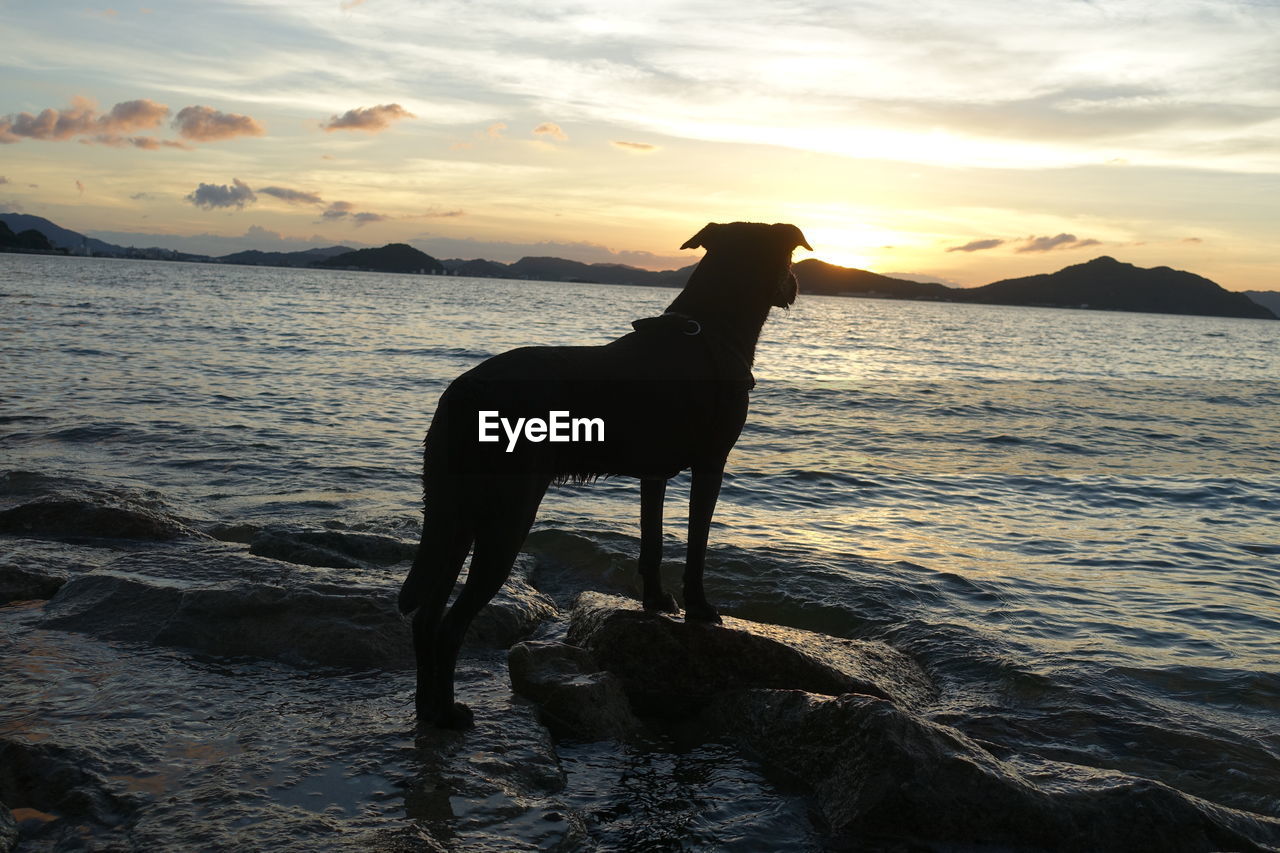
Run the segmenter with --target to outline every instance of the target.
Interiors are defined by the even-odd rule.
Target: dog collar
[[[631,325],[637,331],[660,331],[679,332],[685,335],[694,336],[701,334],[703,325],[697,320],[680,312],[665,312],[657,317],[644,318],[633,321]]]

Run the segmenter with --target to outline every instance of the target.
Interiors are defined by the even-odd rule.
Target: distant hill
[[[586,263],[553,257],[526,257],[508,266],[508,274],[525,279],[624,285],[672,286],[672,277],[683,271],[655,272],[621,264],[607,263]],[[683,286],[692,267],[683,270],[685,276],[678,286]]]
[[[297,267],[306,267],[327,259],[353,251],[349,246],[333,246],[289,252],[269,252],[258,250],[247,250],[222,256],[215,260],[223,263],[266,266]]]
[[[26,214],[0,214],[0,220],[15,230],[22,229],[31,229],[43,234],[55,248],[77,255],[134,259],[205,262],[211,260],[208,256],[191,254],[157,247],[138,248],[121,246],[103,241],[60,226],[44,218]]]
[[[802,293],[943,301],[1280,319],[1280,291],[1230,292],[1204,277],[1166,267],[1142,268],[1104,256],[1051,273],[1011,279],[973,288],[950,287],[941,283],[893,277],[808,259],[793,265]],[[525,257],[511,264],[481,259],[441,261],[404,243],[353,251],[343,245],[292,252],[241,251],[217,259],[165,249],[123,247],[90,238],[38,216],[12,213],[0,214],[0,221],[8,230],[8,237],[0,231],[0,249],[5,245],[21,250],[13,241],[25,241],[34,247],[42,234],[53,247],[76,253],[113,257],[360,270],[683,288],[695,265],[658,272],[615,263],[587,263],[552,257]]]
[[[610,263],[587,263],[554,257],[526,257],[510,264],[481,259],[468,260],[452,259],[443,262],[450,275],[490,278],[502,278],[623,285],[639,285],[669,287],[683,287],[694,265],[675,270],[656,272],[622,264]]]
[[[459,276],[483,278],[504,278],[509,277],[507,264],[483,259],[464,260],[460,259],[450,259],[441,261],[449,274]]]
[[[126,255],[127,249],[89,237],[72,230],[64,228],[42,217],[27,214],[13,213],[0,214],[0,219],[15,233],[31,229],[43,234],[54,247],[76,252],[99,254],[116,257]]]
[[[349,251],[314,262],[313,266],[326,268],[405,273],[440,274],[447,272],[439,260],[406,244],[400,243],[392,243],[379,248],[372,248]]]
[[[49,252],[55,251],[54,247],[42,233],[34,229],[28,229],[15,234],[6,222],[0,220],[0,251]]]
[[[1276,315],[1243,294],[1227,291],[1204,277],[1166,267],[1142,268],[1104,256],[1085,263],[1066,267],[1054,273],[1004,280],[980,287],[950,290],[948,298],[953,301],[999,304],[1086,308],[1108,310],[1276,319]]]
[[[921,282],[892,278],[864,270],[837,266],[815,259],[806,259],[793,265],[793,269],[802,292],[827,295],[884,296],[911,299],[946,299],[953,290],[937,282]]]
[[[1256,303],[1267,308],[1278,317],[1280,317],[1280,291],[1244,291],[1244,294]]]

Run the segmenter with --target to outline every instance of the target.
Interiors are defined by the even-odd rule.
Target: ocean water
[[[1280,818],[1280,322],[803,296],[789,312],[774,312],[760,340],[751,415],[728,465],[708,561],[708,594],[727,614],[849,637],[885,640],[918,659],[945,690],[931,717],[1015,754],[1140,775],[1225,806]],[[0,468],[153,491],[192,517],[229,525],[301,525],[414,538],[418,529],[420,444],[438,395],[450,379],[488,356],[528,344],[598,344],[629,331],[631,319],[659,314],[675,292],[651,288],[0,255]],[[785,838],[796,850],[823,845],[801,798],[724,744],[635,748],[560,744],[557,755],[568,782],[562,800],[583,815],[591,843],[618,850],[660,833],[664,846],[697,848],[711,837],[728,850]],[[179,653],[69,644],[42,634],[40,653],[13,607],[0,609],[0,624],[42,658],[41,675],[5,687],[0,733],[47,738],[64,706],[75,720],[114,714],[67,687],[68,675],[106,666],[116,695],[145,707],[148,688],[125,658],[144,654],[154,667],[180,667],[193,689],[240,703],[245,672],[300,715],[297,728],[275,734],[278,750],[322,751],[344,783],[320,787],[361,829],[403,823],[416,806],[384,791],[411,761],[398,751],[364,789],[324,740],[333,706],[307,707],[306,690],[283,666],[172,661]],[[628,583],[638,548],[638,485],[622,479],[551,490],[525,550],[582,582]],[[395,704],[359,678],[332,676],[343,722],[389,732]],[[157,790],[195,791],[219,767],[216,745],[232,735],[215,720],[182,736],[211,757],[163,777]],[[544,843],[537,825],[498,816],[484,824],[492,850]],[[667,495],[668,568],[678,573],[687,482],[677,477]],[[482,807],[455,795],[446,824]],[[184,826],[212,819],[192,796]],[[294,827],[304,842],[343,829]],[[292,809],[284,783],[263,801]]]

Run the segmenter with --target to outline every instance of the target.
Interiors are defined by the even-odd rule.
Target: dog
[[[663,589],[660,574],[663,502],[667,480],[686,469],[691,471],[687,555],[683,578],[685,619],[713,623],[722,621],[704,593],[703,571],[710,524],[717,501],[726,459],[746,420],[756,344],[770,308],[791,306],[799,292],[790,259],[796,248],[812,249],[794,224],[709,223],[680,248],[707,250],[685,286],[663,315],[633,322],[634,331],[603,346],[520,348],[488,359],[455,379],[443,392],[424,442],[424,523],[421,541],[397,602],[401,613],[411,613],[417,670],[416,711],[420,724],[463,729],[474,721],[470,709],[454,700],[454,671],[459,650],[471,619],[504,585],[549,485],[619,475],[641,480],[641,545],[638,564],[645,610],[680,613],[676,599]],[[472,557],[467,581],[446,614],[446,606],[468,552]],[[557,415],[562,437],[556,441]]]

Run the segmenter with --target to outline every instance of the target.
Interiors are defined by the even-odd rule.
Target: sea
[[[942,688],[930,718],[1015,754],[1145,777],[1222,806],[1280,819],[1280,321],[800,295],[794,307],[771,315],[758,346],[750,416],[728,463],[708,556],[708,595],[726,614],[849,638],[883,640],[916,659]],[[420,528],[420,445],[440,393],[452,378],[488,357],[522,345],[598,345],[630,331],[631,320],[661,313],[676,292],[660,288],[0,254],[0,470],[147,493],[208,524],[369,532],[413,542]],[[334,849],[420,820],[457,835],[461,849],[546,849],[547,826],[504,800],[447,792],[424,806],[406,780],[421,777],[409,727],[411,674],[317,672],[249,660],[224,661],[33,627],[40,602],[0,606],[0,637],[39,665],[0,665],[0,737],[69,744],[155,815],[147,843],[191,849],[241,837],[244,849]],[[555,742],[563,808],[581,829],[561,849],[824,849],[829,841],[804,794],[726,742],[655,741],[645,744]],[[622,478],[552,488],[524,550],[537,562],[570,568],[584,584],[629,582],[638,550],[638,483]],[[684,474],[667,489],[666,568],[678,575],[688,489]],[[128,826],[56,836],[60,845],[141,845]],[[508,698],[511,687],[499,676],[460,689]],[[242,736],[246,718],[259,718],[254,739]]]

